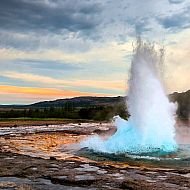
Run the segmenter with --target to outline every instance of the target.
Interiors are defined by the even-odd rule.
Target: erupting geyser
[[[162,83],[162,75],[163,51],[157,52],[153,46],[138,40],[134,53],[131,69],[131,74],[129,84],[128,102],[127,103],[129,112],[131,116],[128,121],[123,119],[118,116],[114,116],[114,121],[117,128],[117,132],[106,140],[101,140],[98,136],[92,137],[81,143],[82,147],[87,147],[96,151],[112,153],[130,153],[135,154],[153,152],[157,151],[172,152],[178,148],[174,138],[175,134],[175,130],[174,126],[175,122],[174,114],[176,110],[176,105],[169,102],[168,98],[165,93]]]

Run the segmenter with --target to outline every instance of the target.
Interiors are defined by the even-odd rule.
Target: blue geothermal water
[[[91,137],[81,143],[81,147],[87,147],[95,151],[109,153],[126,153],[137,154],[160,151],[167,152],[173,152],[178,148],[174,138],[175,136],[175,127],[174,129],[175,120],[174,116],[176,109],[176,105],[169,102],[163,87],[162,80],[163,50],[158,51],[151,45],[143,42],[139,40],[135,49],[132,61],[130,78],[129,83],[129,89],[127,105],[130,115],[128,122],[116,115],[113,120],[117,129],[116,133],[106,140],[103,140],[97,136]]]

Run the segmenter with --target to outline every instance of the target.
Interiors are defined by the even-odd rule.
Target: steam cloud
[[[81,143],[81,147],[87,147],[96,151],[111,153],[131,153],[136,154],[158,151],[172,152],[177,149],[177,145],[175,141],[175,120],[174,115],[176,111],[176,104],[170,103],[165,93],[162,82],[163,50],[157,51],[153,45],[143,42],[139,39],[135,48],[132,62],[130,79],[129,83],[130,85],[128,97],[128,109],[131,116],[128,121],[116,116],[113,119],[117,128],[117,132],[107,140],[103,140],[96,136],[89,138]]]

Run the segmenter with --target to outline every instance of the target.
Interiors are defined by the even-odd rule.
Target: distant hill
[[[7,106],[0,105],[0,108],[15,109],[40,109],[53,108],[51,107],[58,108],[67,108],[65,107],[81,109],[82,108],[88,108],[100,106],[104,106],[104,107],[108,106],[112,106],[112,107],[120,105],[124,105],[126,100],[126,97],[119,96],[117,97],[97,97],[85,96],[83,97],[78,97],[62,99],[59,99],[51,101],[44,101],[28,105],[5,105]],[[170,101],[178,103],[178,107],[177,114],[181,119],[189,119],[190,113],[190,90],[181,93],[175,92],[169,95],[169,97]]]
[[[177,114],[179,118],[184,119],[189,119],[190,117],[190,90],[188,90],[188,91],[180,93],[176,92],[173,92],[175,93],[169,95],[170,100],[173,102],[177,102],[178,104]]]
[[[119,97],[97,97],[85,96],[83,97],[77,97],[64,99],[60,99],[52,101],[48,101],[40,102],[29,105],[31,107],[61,107],[66,105],[64,104],[69,104],[75,107],[83,107],[98,106],[102,106],[118,104],[119,103],[124,102],[125,98],[126,97],[117,96]]]
[[[125,99],[125,97],[117,96],[119,97],[99,97],[85,96],[81,96],[83,97],[78,97],[62,99],[59,99],[51,101],[46,101],[38,102],[33,104],[27,105],[0,105],[0,108],[40,108],[59,107],[63,107],[67,105],[68,104],[73,106],[74,107],[84,107],[99,106],[103,106],[112,105],[120,103],[124,103]]]

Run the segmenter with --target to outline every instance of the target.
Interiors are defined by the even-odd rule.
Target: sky
[[[139,36],[144,40],[164,46],[165,50],[164,79],[167,93],[171,93],[175,91],[181,92],[190,89],[190,0],[117,0],[19,0],[0,0],[0,104],[27,104],[44,100],[51,100],[61,98],[80,96],[124,96],[127,92],[131,61],[133,53],[133,45],[136,41],[136,37]]]

